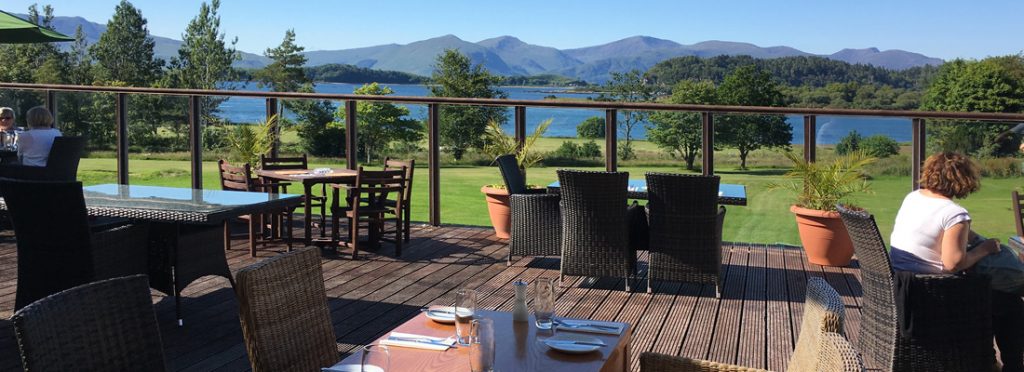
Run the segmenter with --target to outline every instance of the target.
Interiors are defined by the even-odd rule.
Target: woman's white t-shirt
[[[17,140],[18,154],[22,164],[24,165],[42,167],[46,166],[50,150],[55,138],[62,135],[58,129],[54,128],[47,128],[43,129],[33,129],[19,133]]]
[[[941,259],[941,240],[944,232],[959,223],[971,220],[967,210],[951,200],[925,196],[918,190],[910,193],[906,196],[897,214],[890,240],[893,269],[922,273],[943,273],[943,265]]]

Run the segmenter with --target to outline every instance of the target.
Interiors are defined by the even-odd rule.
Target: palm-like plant
[[[276,135],[274,128],[277,122],[277,114],[265,120],[254,125],[237,125],[232,131],[228,132],[227,139],[229,150],[229,158],[233,161],[241,163],[247,163],[253,166],[258,166],[261,154],[268,154],[276,140]]]
[[[846,198],[853,194],[863,192],[870,192],[869,184],[863,172],[865,167],[877,159],[867,156],[860,152],[855,152],[840,156],[829,162],[809,162],[792,152],[786,151],[784,155],[794,163],[793,169],[784,175],[792,180],[786,183],[773,183],[768,185],[769,189],[776,189],[780,188],[790,190],[797,194],[797,205],[804,208],[827,211],[835,211],[838,203],[847,203]]]
[[[537,163],[543,159],[543,154],[532,151],[535,143],[546,131],[552,122],[552,119],[547,119],[539,124],[532,134],[526,139],[521,149],[519,148],[516,139],[507,135],[496,121],[489,122],[485,135],[487,143],[483,148],[484,153],[491,157],[492,159],[504,154],[515,154],[519,167],[524,170]]]

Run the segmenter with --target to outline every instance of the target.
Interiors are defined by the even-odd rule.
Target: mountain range
[[[351,49],[306,51],[307,66],[337,63],[381,70],[391,70],[429,76],[436,57],[446,49],[458,49],[475,63],[482,64],[492,73],[505,76],[520,75],[556,74],[597,83],[605,82],[612,72],[621,72],[633,69],[645,70],[666,59],[684,56],[711,57],[721,55],[749,55],[756,58],[774,58],[794,56],[817,56],[857,64],[867,64],[897,70],[926,65],[940,65],[944,60],[902,50],[880,50],[876,48],[844,49],[830,55],[817,55],[786,46],[763,47],[748,43],[724,41],[706,41],[688,45],[648,36],[635,36],[600,45],[571,49],[559,49],[526,43],[513,36],[502,36],[475,42],[465,41],[453,35],[446,35],[405,44],[390,44]],[[105,25],[92,22],[80,17],[54,17],[53,26],[58,31],[72,36],[78,26],[82,25],[87,43],[95,43],[106,29]],[[182,41],[154,35],[156,56],[166,59],[175,56]],[[255,68],[265,66],[269,60],[261,55],[241,51],[242,59],[236,63],[236,67]]]

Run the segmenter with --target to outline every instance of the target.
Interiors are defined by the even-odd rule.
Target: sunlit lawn
[[[790,192],[782,190],[768,190],[766,184],[782,180],[779,170],[742,172],[719,170],[723,182],[746,185],[749,202],[747,206],[728,206],[724,237],[728,241],[799,244],[795,223],[788,209],[793,199]],[[442,222],[446,224],[489,225],[487,210],[480,189],[483,184],[500,183],[501,179],[496,167],[450,166],[441,168],[441,196]],[[982,234],[1003,239],[1013,234],[1015,230],[1010,202],[1010,192],[1021,185],[1020,179],[984,179],[982,190],[961,202],[971,213],[974,220],[974,228]],[[875,193],[856,198],[857,203],[875,214],[884,236],[887,241],[896,212],[903,197],[910,189],[910,177],[878,177],[871,182]],[[186,187],[190,185],[188,161],[148,160],[130,159],[130,182],[136,184]],[[85,184],[116,183],[115,160],[108,158],[87,158],[82,160],[79,177]],[[427,168],[417,166],[412,204],[413,221],[427,220]],[[536,167],[529,170],[528,179],[530,184],[545,185],[556,179],[555,167]],[[214,189],[220,188],[215,163],[207,161],[204,165],[204,187]],[[630,172],[632,178],[642,178],[645,171],[680,172],[680,168],[664,167],[627,167],[620,170]],[[340,163],[327,164],[312,164],[313,167],[329,166],[340,167]],[[298,186],[289,191],[301,191]]]

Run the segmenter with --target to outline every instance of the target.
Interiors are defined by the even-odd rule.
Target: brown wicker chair
[[[905,311],[913,313],[915,335],[911,338],[900,337],[898,328],[898,313],[895,301],[895,276],[887,249],[872,215],[863,211],[855,211],[839,206],[838,210],[853,241],[854,249],[860,265],[863,291],[861,318],[858,345],[869,368],[878,368],[888,371],[918,370],[927,371],[976,371],[994,365],[993,336],[991,314],[991,296],[988,278],[965,275],[915,275],[909,290],[910,294]]]
[[[560,183],[561,210],[562,222],[560,285],[564,275],[572,275],[602,277],[624,277],[626,291],[630,290],[630,278],[635,273],[636,263],[636,254],[629,246],[626,214],[627,208],[627,194],[628,172],[604,172],[565,170],[557,170]]]
[[[319,251],[316,247],[306,247],[261,261],[238,271],[236,289],[243,335],[253,371],[317,371],[323,367],[328,367],[340,360],[328,309]]]
[[[844,306],[838,293],[823,279],[813,276],[808,282],[802,323],[796,346],[787,366],[787,371],[862,371],[863,367],[858,354],[843,335]],[[641,372],[696,371],[704,372],[715,371],[761,371],[760,369],[750,368],[715,362],[646,352],[640,355]]]
[[[511,211],[509,250],[507,265],[511,265],[513,256],[556,256],[561,254],[561,219],[559,203],[560,197],[556,194],[546,194],[544,189],[529,189],[514,155],[506,154],[496,157],[495,162],[498,166],[509,194],[510,213]]]
[[[144,274],[89,283],[48,296],[17,311],[12,318],[25,371],[162,371],[166,370],[158,323],[154,312],[147,279]]]
[[[709,176],[658,173],[648,172],[646,176],[648,189],[649,259],[648,292],[652,291],[652,280],[667,280],[711,284],[715,285],[717,299],[720,295],[721,275],[722,230],[726,209],[717,205],[720,177]]]

